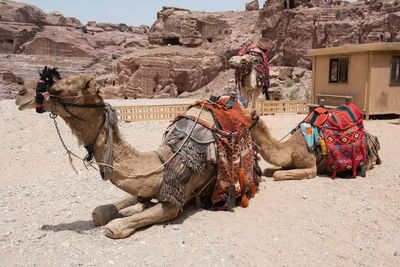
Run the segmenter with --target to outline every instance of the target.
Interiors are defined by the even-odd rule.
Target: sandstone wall
[[[130,98],[151,97],[159,98],[162,97],[176,97],[184,92],[192,92],[200,88],[215,78],[223,67],[220,57],[208,51],[196,48],[188,48],[183,50],[178,47],[163,47],[154,49],[135,52],[120,59],[113,70],[117,76],[117,84],[120,89],[119,93],[120,97]]]
[[[311,68],[311,58],[306,55],[307,49],[318,48],[373,42],[400,42],[400,5],[395,1],[360,1],[351,3],[344,1],[338,1],[328,4],[324,1],[295,1],[296,7],[292,9],[284,7],[283,1],[272,0],[266,2],[260,13],[257,25],[261,32],[261,42],[270,52],[271,64],[275,65],[294,66]]]

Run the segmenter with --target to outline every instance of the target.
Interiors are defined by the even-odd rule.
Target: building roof
[[[314,49],[308,50],[307,53],[310,56],[331,55],[338,54],[349,54],[362,52],[375,51],[399,51],[400,53],[400,42],[395,42],[387,43],[382,42],[378,43],[370,43],[350,45],[344,45],[344,46],[324,48]]]

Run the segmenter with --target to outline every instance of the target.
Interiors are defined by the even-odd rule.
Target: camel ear
[[[94,78],[95,77],[87,75],[89,76],[84,76],[81,82],[81,87],[82,91],[87,91],[92,87],[93,87]]]

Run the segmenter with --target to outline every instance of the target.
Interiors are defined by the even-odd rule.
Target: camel
[[[257,85],[257,70],[251,66],[255,59],[254,55],[246,54],[242,56],[234,56],[230,58],[228,62],[233,66],[237,68],[242,70],[242,72],[246,74],[243,76],[243,80],[244,86],[241,86],[239,81],[238,85],[239,89],[239,93],[244,97],[249,100],[249,108],[256,109],[256,103],[258,98],[262,92],[262,87]]]
[[[272,137],[265,121],[259,119],[256,111],[252,111],[252,116],[254,123],[250,133],[253,140],[259,147],[259,151],[262,158],[269,163],[276,166],[281,167],[281,169],[272,169],[268,168],[263,171],[263,176],[273,176],[275,181],[308,179],[316,177],[317,173],[320,174],[326,172],[327,166],[327,157],[320,156],[314,151],[309,151],[306,142],[300,129],[297,129],[288,140],[281,142],[278,141]],[[370,170],[373,166],[373,163],[381,164],[381,161],[379,157],[371,156],[367,156],[366,170]]]
[[[104,226],[106,236],[113,238],[125,238],[131,235],[138,228],[171,220],[176,217],[185,203],[194,197],[198,197],[203,189],[216,179],[216,164],[207,163],[200,175],[192,174],[184,186],[184,198],[183,205],[179,207],[163,200],[160,194],[160,188],[163,181],[163,174],[165,170],[161,159],[172,159],[174,154],[168,145],[162,145],[154,151],[142,152],[137,150],[124,140],[118,129],[116,114],[110,105],[104,103],[103,91],[91,75],[79,75],[55,81],[51,88],[42,94],[44,99],[42,107],[45,112],[51,112],[51,116],[60,116],[66,123],[77,138],[79,143],[87,148],[92,147],[91,151],[95,160],[99,163],[100,174],[104,180],[110,180],[115,186],[130,194],[122,199],[113,203],[96,207],[91,214],[96,225]],[[31,109],[35,108],[35,83],[23,88],[17,97],[16,104],[20,110]]]

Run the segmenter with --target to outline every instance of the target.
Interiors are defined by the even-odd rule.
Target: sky
[[[58,0],[24,0],[19,2],[23,2],[34,5],[41,9],[48,14],[53,11],[57,11],[68,17],[74,17],[80,20],[81,24],[85,24],[89,21],[116,23],[124,23],[130,26],[135,26],[146,25],[151,26],[155,21],[157,17],[157,12],[161,10],[163,6],[171,6],[189,9],[193,11],[208,11],[208,12],[233,10],[234,11],[243,11],[245,8],[245,3],[252,0],[139,0],[66,0],[62,1]],[[259,0],[260,9],[264,4],[265,0]]]

